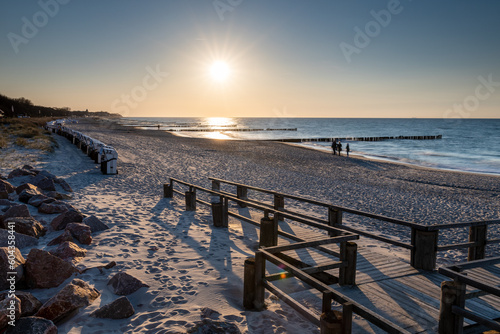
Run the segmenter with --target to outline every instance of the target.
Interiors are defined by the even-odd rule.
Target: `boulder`
[[[27,165],[25,165],[21,168],[32,172],[38,172],[35,168],[31,166],[26,164]]]
[[[50,241],[47,245],[50,246],[63,243],[67,241],[71,242],[75,240],[74,239],[70,232],[71,231],[65,230],[64,233]]]
[[[59,201],[52,201],[54,202],[47,203],[43,203],[38,207],[38,211],[39,213],[50,214],[66,212],[67,211],[72,210],[76,211],[71,205],[65,202]]]
[[[15,187],[12,184],[5,180],[0,179],[0,189],[2,189],[9,193],[13,193],[15,191]]]
[[[33,190],[39,192],[37,193],[41,193],[41,190],[37,187],[34,185],[30,183],[25,183],[21,185],[15,188],[17,189],[15,190],[18,195],[23,191],[26,190]]]
[[[56,178],[54,181],[55,183],[60,185],[64,191],[69,192],[73,192],[73,191],[71,187],[65,180],[60,178]]]
[[[12,193],[15,191],[15,187],[13,186],[7,181],[0,179],[0,199],[8,199],[10,193]]]
[[[33,237],[15,232],[13,234],[15,238],[16,246],[17,248],[22,249],[26,247],[30,247],[37,246],[38,244],[38,239],[37,239]],[[0,229],[0,247],[8,247],[8,239],[9,235],[12,235],[10,231],[4,229]]]
[[[5,199],[1,199],[0,197],[0,215],[7,211],[10,207],[17,205],[19,205],[15,203],[10,201],[11,200]]]
[[[87,283],[79,279],[75,278],[52,298],[45,303],[37,313],[36,316],[42,317],[56,322],[64,318],[80,308],[90,305],[92,302],[100,296],[99,291],[92,287]]]
[[[149,285],[134,277],[130,275],[125,272],[119,272],[110,279],[107,285],[111,285],[114,293],[118,295],[128,295],[133,293],[142,287],[149,287]]]
[[[19,233],[37,238],[37,239],[41,236],[45,235],[46,231],[45,227],[39,222],[35,219],[31,217],[30,218],[26,217],[15,217],[9,218],[3,220],[3,221],[0,225],[2,228],[7,229],[9,225],[9,223],[13,223],[14,229],[17,233]]]
[[[46,251],[33,248],[28,255],[25,264],[25,275],[27,284],[31,288],[48,288],[57,287],[78,270],[73,265]]]
[[[65,229],[68,224],[71,223],[81,223],[83,219],[83,215],[79,212],[74,210],[70,210],[65,212],[64,212],[59,215],[52,220],[51,225],[54,230],[61,230]]]
[[[90,316],[98,318],[120,319],[124,319],[132,316],[135,312],[134,308],[130,302],[127,297],[123,296],[108,304],[103,306],[90,314]]]
[[[28,203],[31,198],[38,195],[42,195],[41,194],[38,190],[30,189],[24,189],[19,195],[19,201],[23,202],[24,203]]]
[[[0,217],[0,221],[4,221],[9,218],[20,217],[26,217],[31,218],[31,215],[27,206],[27,205],[23,204],[21,205],[16,205],[12,206]]]
[[[103,223],[98,218],[93,215],[92,215],[88,217],[87,217],[84,219],[83,219],[82,223],[87,225],[91,228],[91,232],[93,233],[105,230],[110,228],[105,224]]]
[[[45,170],[40,171],[37,175],[40,175],[46,178],[53,180],[58,179],[56,178],[58,177],[53,174]]]
[[[55,199],[44,195],[42,194],[31,197],[30,200],[29,198],[28,204],[33,206],[38,207],[42,204],[45,203],[51,203],[55,201]]]
[[[19,168],[10,172],[7,178],[10,179],[21,176],[35,176],[36,174],[32,171],[25,169],[19,169]]]
[[[25,264],[25,260],[22,255],[18,248],[14,248],[14,250],[10,252],[8,247],[0,247],[0,290],[6,290],[10,288],[11,284],[7,279],[10,279],[11,277],[15,277],[15,281],[16,283],[22,280],[24,275],[24,270],[23,265]],[[13,255],[14,257],[9,263],[9,255]],[[17,273],[14,275],[7,275],[7,273]]]
[[[87,250],[81,248],[73,242],[69,241],[65,241],[58,246],[55,250],[50,251],[51,254],[56,256],[66,261],[74,263],[78,262],[86,256]]]
[[[57,334],[58,330],[52,321],[44,318],[38,317],[24,317],[16,321],[16,326],[9,326],[5,333],[6,334]]]
[[[188,333],[215,333],[236,334],[242,334],[237,325],[229,322],[216,321],[206,318],[201,321],[194,324],[196,325],[190,329],[189,329]]]
[[[91,231],[90,227],[84,224],[80,223],[71,223],[66,226],[66,230],[70,232],[72,236],[82,244],[90,244],[92,241]]]
[[[39,173],[31,182],[32,184],[45,191],[56,191],[55,187],[54,180],[46,177],[41,174],[43,173]]]
[[[14,324],[18,318],[19,319],[21,312],[21,303],[19,299],[15,296],[12,298],[7,298],[1,301],[0,302],[0,330],[8,326],[10,326],[8,322],[14,321]]]
[[[62,194],[56,191],[46,191],[45,194],[46,195],[49,197],[56,198],[54,199],[61,200],[67,200],[72,198],[71,196],[64,194]]]
[[[17,298],[19,298],[21,306],[20,315],[21,317],[25,317],[34,315],[40,308],[42,304],[39,300],[30,293],[22,291],[16,291],[15,294]],[[0,294],[0,300],[8,298],[9,292],[5,292]]]

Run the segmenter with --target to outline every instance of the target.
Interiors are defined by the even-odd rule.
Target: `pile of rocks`
[[[45,303],[41,302],[30,293],[21,291],[25,289],[44,289],[58,287],[70,277],[79,275],[91,268],[81,271],[74,265],[85,257],[87,250],[83,248],[92,243],[92,234],[109,228],[95,216],[86,216],[68,202],[72,190],[66,181],[50,173],[27,166],[13,171],[6,178],[0,177],[0,274],[0,290],[6,290],[0,293],[0,332],[7,327],[6,333],[58,333],[55,323],[72,315],[78,309],[89,305],[100,296],[100,292],[86,282],[76,277]],[[135,312],[127,297],[121,297],[93,312],[91,316],[117,319],[129,317]],[[123,296],[131,293],[142,287],[148,285],[125,273],[121,272],[110,279],[109,283],[116,295]],[[38,248],[39,238],[48,238],[47,246]],[[97,269],[111,269],[116,263],[112,262]],[[28,254],[25,259],[20,250]],[[63,231],[57,237],[58,231]]]

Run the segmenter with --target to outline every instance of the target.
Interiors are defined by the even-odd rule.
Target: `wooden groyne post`
[[[278,230],[277,217],[271,218],[269,216],[269,210],[264,210],[264,216],[261,220],[260,225],[260,232],[259,247],[271,247],[277,245],[278,235]]]
[[[424,229],[418,229],[412,226],[411,237],[411,243],[412,247],[411,252],[411,266],[416,269],[420,269],[424,270],[431,271],[435,269],[437,254],[438,239],[438,235],[439,231],[436,230],[432,231],[428,231]]]

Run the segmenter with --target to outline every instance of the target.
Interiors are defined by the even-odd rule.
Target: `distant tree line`
[[[48,107],[34,105],[32,101],[23,97],[19,98],[10,98],[4,95],[0,94],[0,116],[9,117],[85,117],[89,116],[110,117],[121,117],[121,115],[104,111],[93,112],[85,111],[72,111],[71,108],[67,107],[60,108]]]

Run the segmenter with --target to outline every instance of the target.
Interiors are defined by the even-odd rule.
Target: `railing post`
[[[196,211],[196,189],[190,187],[189,191],[185,192],[185,197],[186,211]]]
[[[219,192],[220,190],[220,181],[214,180],[212,180],[212,190],[215,191]]]
[[[222,227],[228,227],[228,216],[229,218],[228,211],[228,199],[224,197],[223,199],[222,214]]]
[[[257,250],[255,257],[255,293],[254,306],[256,310],[260,311],[264,309],[265,305],[264,300],[265,302],[265,288],[263,283],[263,279],[265,278],[266,269],[265,268],[265,258],[263,253]]]
[[[173,198],[173,182],[174,181],[170,180],[169,184],[164,184],[164,198]]]
[[[264,211],[264,216],[261,220],[260,225],[260,234],[259,247],[271,247],[277,245],[277,232],[276,234],[277,229],[276,226],[277,220],[276,216],[274,219],[269,217],[268,209]]]
[[[329,226],[339,228],[341,228],[342,222],[342,211],[338,209],[336,209],[332,207],[328,207],[328,218]],[[341,234],[333,231],[329,231],[329,236],[338,236]]]
[[[245,309],[249,310],[254,309],[255,293],[256,292],[255,259],[254,257],[250,257],[245,260],[244,265],[244,282],[243,301],[243,305]]]
[[[248,190],[246,187],[238,185],[236,191],[237,189],[237,198],[240,199],[247,200],[248,198]],[[242,208],[244,208],[248,206],[244,203],[240,202],[236,203]]]
[[[456,281],[445,281],[441,283],[441,299],[439,315],[439,319],[438,334],[463,334],[463,316],[454,314],[452,310],[453,306],[464,307],[465,305],[465,291],[466,287],[463,283]]]
[[[342,330],[342,334],[351,334],[352,332],[352,324],[353,308],[353,304],[349,302],[344,304],[343,305],[343,312],[342,325],[343,329]]]
[[[439,230],[431,231],[423,230],[412,227],[411,238],[412,249],[411,252],[411,266],[416,269],[420,269],[424,270],[431,271],[435,269],[436,261],[438,240],[438,236]]]
[[[212,212],[213,224],[216,227],[223,227],[223,207],[224,205],[222,200],[220,196],[214,195],[211,199],[211,208]]]
[[[347,262],[347,266],[340,267],[339,272],[339,285],[356,285],[356,276],[357,254],[357,244],[353,242],[342,242],[340,246],[340,260],[343,262]]]
[[[470,226],[469,231],[469,242],[475,242],[479,245],[468,248],[468,261],[483,259],[485,258],[485,251],[487,239],[487,225],[479,225],[475,226]]]
[[[342,329],[343,317],[342,312],[336,311],[331,311],[322,314],[320,318],[320,334],[342,334]]]
[[[284,200],[284,196],[279,194],[274,194],[274,209],[280,211],[284,211],[284,207],[285,205]],[[284,220],[283,216],[278,214],[278,219],[279,221],[283,221]]]

